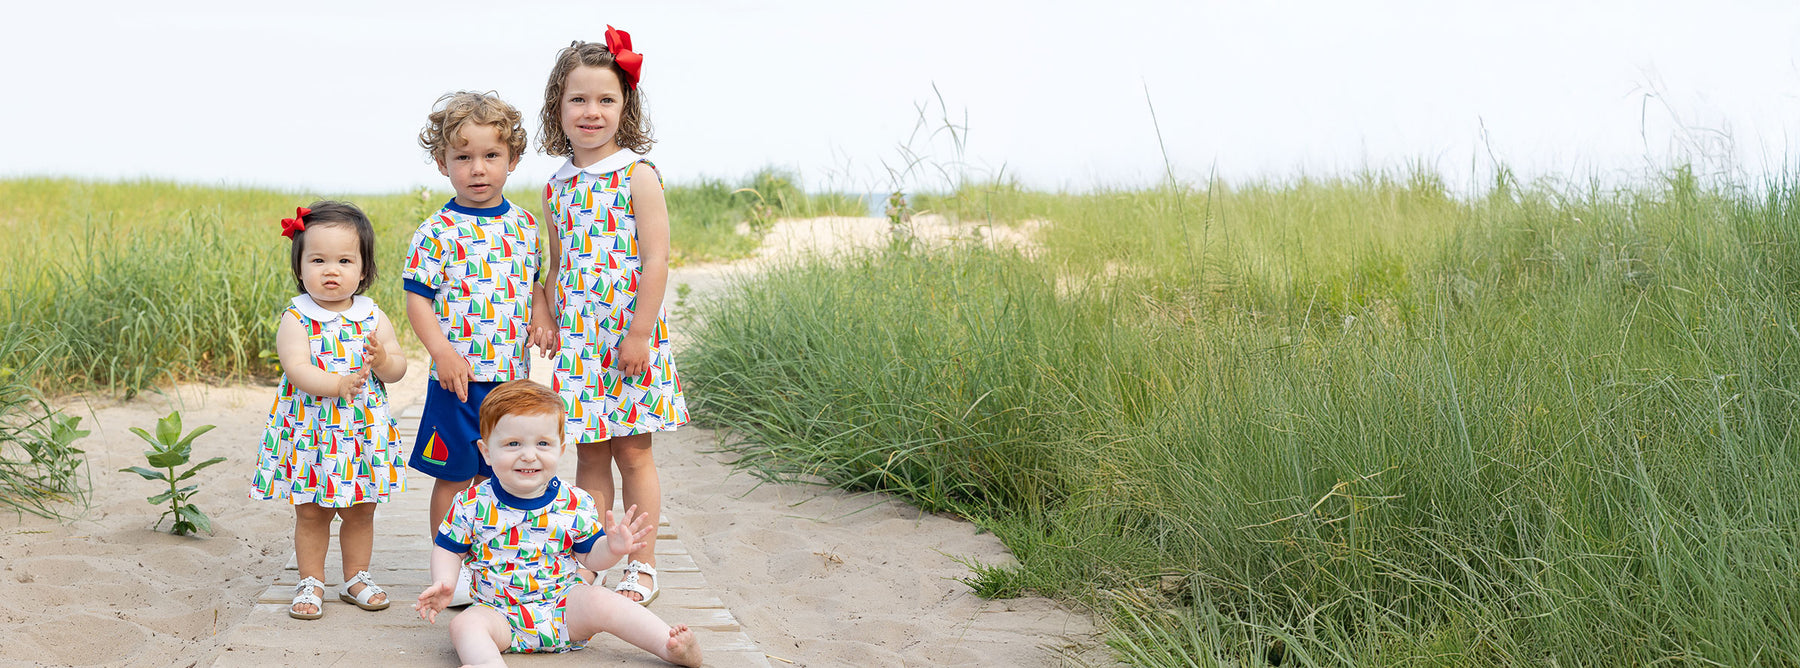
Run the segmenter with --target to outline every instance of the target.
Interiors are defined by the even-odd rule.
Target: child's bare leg
[[[685,666],[700,666],[701,652],[693,633],[684,625],[671,628],[652,612],[634,601],[604,588],[578,585],[569,589],[565,618],[571,640],[586,640],[601,632],[609,633],[668,662]]]
[[[447,515],[456,494],[481,481],[482,478],[478,476],[472,479],[461,481],[449,481],[441,479],[435,479],[430,502],[430,508],[428,536],[435,537],[441,523]]]
[[[610,450],[610,440],[601,442],[581,443],[577,445],[577,463],[575,480],[576,484],[594,498],[597,512],[603,513],[613,507],[614,483],[612,475],[612,456]],[[583,581],[586,581],[587,568],[581,568]]]
[[[312,502],[294,505],[296,516],[294,534],[296,564],[301,578],[312,577],[323,581],[323,571],[330,535],[330,522],[335,513],[334,509],[324,508]],[[318,607],[311,604],[303,603],[293,607],[294,612],[310,615],[319,612]],[[325,591],[316,591],[322,598]]]
[[[652,434],[646,433],[612,438],[612,457],[620,472],[620,485],[624,506],[636,505],[640,512],[649,515],[653,524],[660,522],[660,484],[651,448]],[[643,548],[629,555],[629,559],[655,566],[656,531],[652,531]],[[647,589],[656,579],[648,574],[640,574],[640,580]],[[622,593],[631,600],[639,600],[639,596],[631,591]]]
[[[373,519],[376,503],[368,502],[337,510],[336,514],[342,521],[339,531],[339,542],[342,559],[343,577],[347,581],[358,573],[369,569],[372,555],[373,531]],[[386,593],[377,593],[368,600],[371,605],[378,605],[387,601]],[[360,593],[367,585],[360,582],[348,591],[353,595]]]
[[[512,642],[510,625],[499,612],[484,605],[472,605],[450,620],[450,635],[453,646],[464,665],[473,666],[505,666],[501,653],[503,648],[510,647]]]
[[[578,443],[577,456],[576,485],[586,491],[594,498],[598,511],[602,513],[612,508],[615,488],[612,473],[612,464],[611,441]]]

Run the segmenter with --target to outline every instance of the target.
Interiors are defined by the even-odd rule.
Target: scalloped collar
[[[566,160],[563,166],[556,171],[552,178],[559,180],[571,178],[582,172],[595,176],[602,176],[631,165],[639,160],[647,158],[647,155],[640,155],[628,149],[622,148],[586,167],[574,167],[572,157]]]
[[[310,295],[301,294],[294,297],[291,302],[301,313],[314,320],[326,321],[339,318],[351,320],[363,320],[376,311],[376,306],[372,299],[362,295],[353,296],[351,304],[344,312],[337,312],[331,311],[319,305]]]

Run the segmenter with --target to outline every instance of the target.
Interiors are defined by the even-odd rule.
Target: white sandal
[[[656,570],[651,566],[640,561],[632,560],[623,570],[623,576],[620,582],[615,586],[614,591],[622,593],[629,591],[638,594],[642,599],[637,601],[640,605],[647,606],[660,594],[660,578]],[[639,573],[655,578],[651,588],[647,589],[639,584]]]
[[[386,593],[383,589],[373,583],[367,571],[359,571],[356,575],[342,584],[338,590],[340,600],[355,605],[363,610],[374,611],[384,610],[391,605],[391,598],[377,604],[372,604],[368,601],[376,595]],[[348,590],[358,582],[366,585],[361,591],[353,595]]]
[[[314,593],[315,589],[321,592],[325,589],[323,582],[315,578],[309,576],[304,578],[296,585],[295,594],[287,613],[294,618],[304,620],[313,620],[320,619],[323,613],[321,596]],[[314,613],[301,613],[294,608],[301,604],[311,604],[315,609]]]

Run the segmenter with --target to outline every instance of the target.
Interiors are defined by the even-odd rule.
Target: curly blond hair
[[[545,89],[544,103],[540,119],[541,126],[539,146],[541,151],[551,156],[568,157],[573,155],[572,147],[560,123],[562,95],[568,75],[578,66],[604,67],[613,71],[621,83],[630,81],[624,71],[615,64],[613,55],[603,43],[573,41],[569,47],[559,50]],[[620,147],[641,154],[646,153],[654,143],[650,121],[644,109],[641,83],[636,86],[623,86],[624,104],[615,141]]]
[[[527,148],[527,135],[522,125],[522,115],[516,108],[500,99],[494,92],[481,93],[469,91],[460,91],[442,96],[435,103],[427,125],[420,133],[419,142],[437,162],[442,162],[453,143],[461,143],[461,129],[470,124],[494,126],[500,138],[509,148],[512,158],[521,157]]]

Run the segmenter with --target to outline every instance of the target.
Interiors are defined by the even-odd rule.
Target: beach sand
[[[171,666],[210,665],[227,653],[221,639],[248,616],[257,598],[274,582],[291,554],[292,513],[283,503],[250,501],[246,496],[257,447],[275,389],[261,384],[218,387],[184,385],[124,402],[77,398],[60,404],[93,433],[82,442],[94,488],[87,511],[70,523],[27,516],[0,519],[0,664]],[[712,431],[690,427],[656,440],[665,515],[682,536],[695,563],[746,633],[777,666],[892,666],[905,665],[1044,666],[1107,663],[1087,616],[1042,598],[983,601],[957,579],[970,575],[962,561],[1005,564],[1012,558],[998,540],[961,520],[928,514],[884,495],[850,494],[822,487],[764,484],[729,468]],[[179,538],[150,528],[160,510],[145,502],[157,485],[117,469],[142,463],[144,445],[128,427],[152,428],[170,410],[181,410],[188,429],[210,423],[217,428],[195,441],[195,461],[219,455],[229,459],[199,474],[196,503],[214,519],[214,534]],[[781,221],[756,259],[744,263],[675,269],[670,284],[689,284],[690,300],[705,298],[734,277],[799,252],[829,254],[886,242],[886,222],[879,219]],[[367,638],[318,637],[319,644],[366,643],[374,660],[404,640],[449,643],[445,628],[418,621],[402,597],[387,611],[362,614],[327,597],[326,615],[372,615]],[[396,406],[411,404],[424,392],[425,368],[416,354],[407,379],[389,388]],[[277,631],[305,638],[308,623],[290,619]],[[327,582],[337,582],[337,564],[327,563]],[[508,657],[516,665],[530,665],[538,657]],[[399,554],[377,545],[376,560]],[[947,223],[935,223],[953,234],[969,233]],[[413,485],[430,481],[414,473]]]

